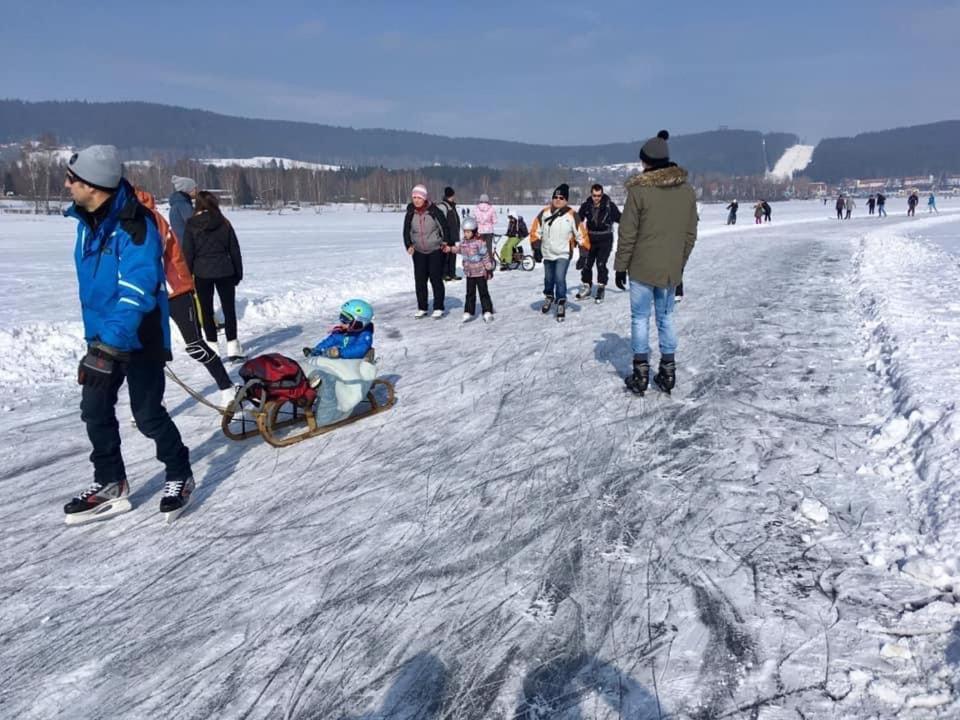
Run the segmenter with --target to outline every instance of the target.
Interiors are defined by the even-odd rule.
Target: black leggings
[[[428,280],[433,290],[433,310],[444,310],[445,295],[444,276],[444,270],[446,261],[444,253],[439,250],[429,253],[414,252],[413,259],[415,278],[415,284],[418,310],[424,311],[428,310]]]
[[[232,388],[233,384],[219,356],[203,341],[195,297],[195,293],[191,291],[169,299],[169,312],[171,319],[175,322],[186,345],[186,351],[189,356],[203,365],[214,379],[220,390]]]
[[[480,296],[481,308],[484,313],[493,313],[492,301],[489,293],[487,281],[486,277],[467,277],[466,284],[466,293],[464,310],[466,314],[474,315],[476,307],[476,298],[478,291]]]
[[[224,326],[227,342],[237,339],[237,326],[235,302],[236,283],[233,277],[210,279],[195,277],[195,284],[201,312],[203,329],[207,342],[217,343],[217,332],[213,304],[213,294],[215,288],[219,298],[224,317]]]

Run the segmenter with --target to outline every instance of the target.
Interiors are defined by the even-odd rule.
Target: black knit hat
[[[449,186],[447,186],[444,190],[444,199],[448,199],[454,196],[455,192],[453,188]]]
[[[553,197],[560,196],[567,201],[569,198],[569,187],[567,183],[562,183],[553,191]]]
[[[639,154],[640,160],[650,165],[655,165],[662,164],[669,161],[669,150],[667,141],[669,138],[669,133],[665,130],[661,130],[656,137],[649,139],[642,147]]]

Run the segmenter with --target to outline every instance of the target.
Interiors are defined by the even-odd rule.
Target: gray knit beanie
[[[669,150],[667,141],[669,138],[669,133],[665,130],[661,130],[656,137],[649,139],[642,147],[639,154],[640,160],[650,165],[660,164],[669,161]]]
[[[73,154],[68,162],[68,169],[81,180],[89,185],[105,190],[111,191],[116,190],[120,183],[122,175],[122,164],[116,147],[111,145],[94,145]]]
[[[173,175],[172,178],[172,184],[175,191],[189,194],[197,188],[197,183],[192,178]]]

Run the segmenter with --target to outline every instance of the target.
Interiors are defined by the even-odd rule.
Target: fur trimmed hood
[[[628,188],[635,186],[648,187],[673,187],[681,185],[687,181],[688,175],[687,171],[676,165],[672,166],[640,173],[632,176],[626,180],[625,187]]]

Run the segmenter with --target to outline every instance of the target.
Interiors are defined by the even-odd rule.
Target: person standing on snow
[[[909,195],[908,200],[908,207],[907,216],[914,216],[915,214],[916,208],[919,203],[919,197],[916,190]]]
[[[174,191],[169,198],[169,224],[178,241],[182,243],[185,233],[186,224],[193,214],[193,203],[197,195],[197,183],[191,178],[173,175],[172,180]]]
[[[763,220],[763,207],[762,202],[757,202],[754,206],[754,210],[755,224],[761,224]]]
[[[238,361],[244,359],[244,352],[238,338],[236,307],[236,288],[243,279],[243,263],[237,236],[230,222],[223,216],[216,196],[206,190],[197,194],[195,212],[187,224],[182,244],[184,256],[193,275],[202,318],[202,324],[206,341],[218,345],[218,334],[214,314],[213,298],[215,289],[223,312],[228,359]]]
[[[772,208],[769,203],[765,200],[761,200],[761,204],[763,212],[763,219],[765,223],[771,222],[772,212]]]
[[[439,208],[445,215],[449,233],[449,237],[454,238],[459,237],[460,229],[460,215],[457,209],[455,198],[455,192],[453,188],[448,186],[444,191],[444,198],[438,205]],[[458,281],[462,278],[456,274],[456,254],[450,254],[445,255],[444,281]]]
[[[873,215],[875,211],[876,201],[876,197],[872,194],[867,198],[868,215]]]
[[[845,201],[845,219],[851,219],[852,211],[856,208],[856,204],[854,199],[852,196],[848,196]]]
[[[100,519],[132,509],[115,408],[120,387],[127,382],[132,412],[139,430],[155,442],[157,458],[165,465],[166,479],[159,510],[171,519],[185,507],[195,487],[188,451],[177,428],[162,404],[165,385],[164,364],[171,359],[166,289],[162,261],[163,245],[151,213],[136,200],[132,186],[122,177],[122,166],[115,146],[95,145],[73,154],[68,163],[64,185],[74,201],[65,214],[78,222],[75,256],[87,351],[78,368],[78,382],[82,387],[81,413],[91,445],[94,479],[86,489],[64,506],[66,524],[73,525]]]
[[[938,210],[936,206],[936,201],[935,196],[933,192],[930,192],[928,199],[928,213],[933,212],[938,214]]]
[[[846,203],[845,197],[842,194],[838,196],[835,207],[836,207],[837,217],[838,220],[842,220]]]
[[[419,319],[427,315],[428,299],[428,280],[433,290],[433,318],[438,319],[444,316],[445,290],[443,276],[445,265],[445,256],[441,249],[444,244],[451,245],[455,241],[450,236],[445,215],[436,205],[430,202],[428,190],[424,185],[418,184],[411,190],[411,203],[407,206],[403,229],[403,241],[407,252],[413,259],[417,304],[418,308],[414,317]]]
[[[474,209],[472,214],[478,224],[478,234],[487,244],[489,254],[493,257],[493,239],[497,217],[497,213],[494,207],[490,203],[488,195],[485,193],[480,196],[479,202]]]
[[[726,224],[729,225],[735,225],[737,220],[737,214],[739,206],[739,202],[735,199],[725,208],[729,211]]]
[[[878,217],[886,217],[887,215],[885,208],[886,198],[884,194],[878,192],[877,197],[877,211]]]
[[[629,280],[632,331],[633,373],[625,379],[626,388],[639,395],[647,390],[649,375],[649,323],[651,303],[655,310],[660,353],[659,370],[653,381],[666,393],[674,388],[676,380],[675,354],[678,343],[673,321],[676,289],[683,281],[683,271],[696,242],[698,221],[695,192],[687,182],[687,172],[669,160],[668,132],[664,130],[644,144],[640,152],[644,171],[626,180],[627,196],[620,222],[615,266],[617,287],[624,291]]]
[[[554,191],[550,204],[541,210],[531,225],[529,238],[535,257],[541,257],[544,267],[544,293],[545,299],[541,307],[541,312],[546,315],[556,301],[556,319],[562,322],[565,318],[566,288],[566,274],[575,245],[585,251],[590,249],[590,241],[587,229],[580,221],[575,211],[568,205],[569,189],[568,184],[561,184]]]
[[[604,191],[602,185],[594,184],[591,188],[591,197],[580,206],[578,214],[581,222],[585,224],[590,238],[590,247],[583,264],[581,275],[581,285],[575,297],[580,300],[591,296],[593,267],[596,262],[598,284],[595,302],[600,303],[604,300],[605,288],[609,278],[607,264],[613,246],[613,225],[620,221],[620,212],[617,206]]]

